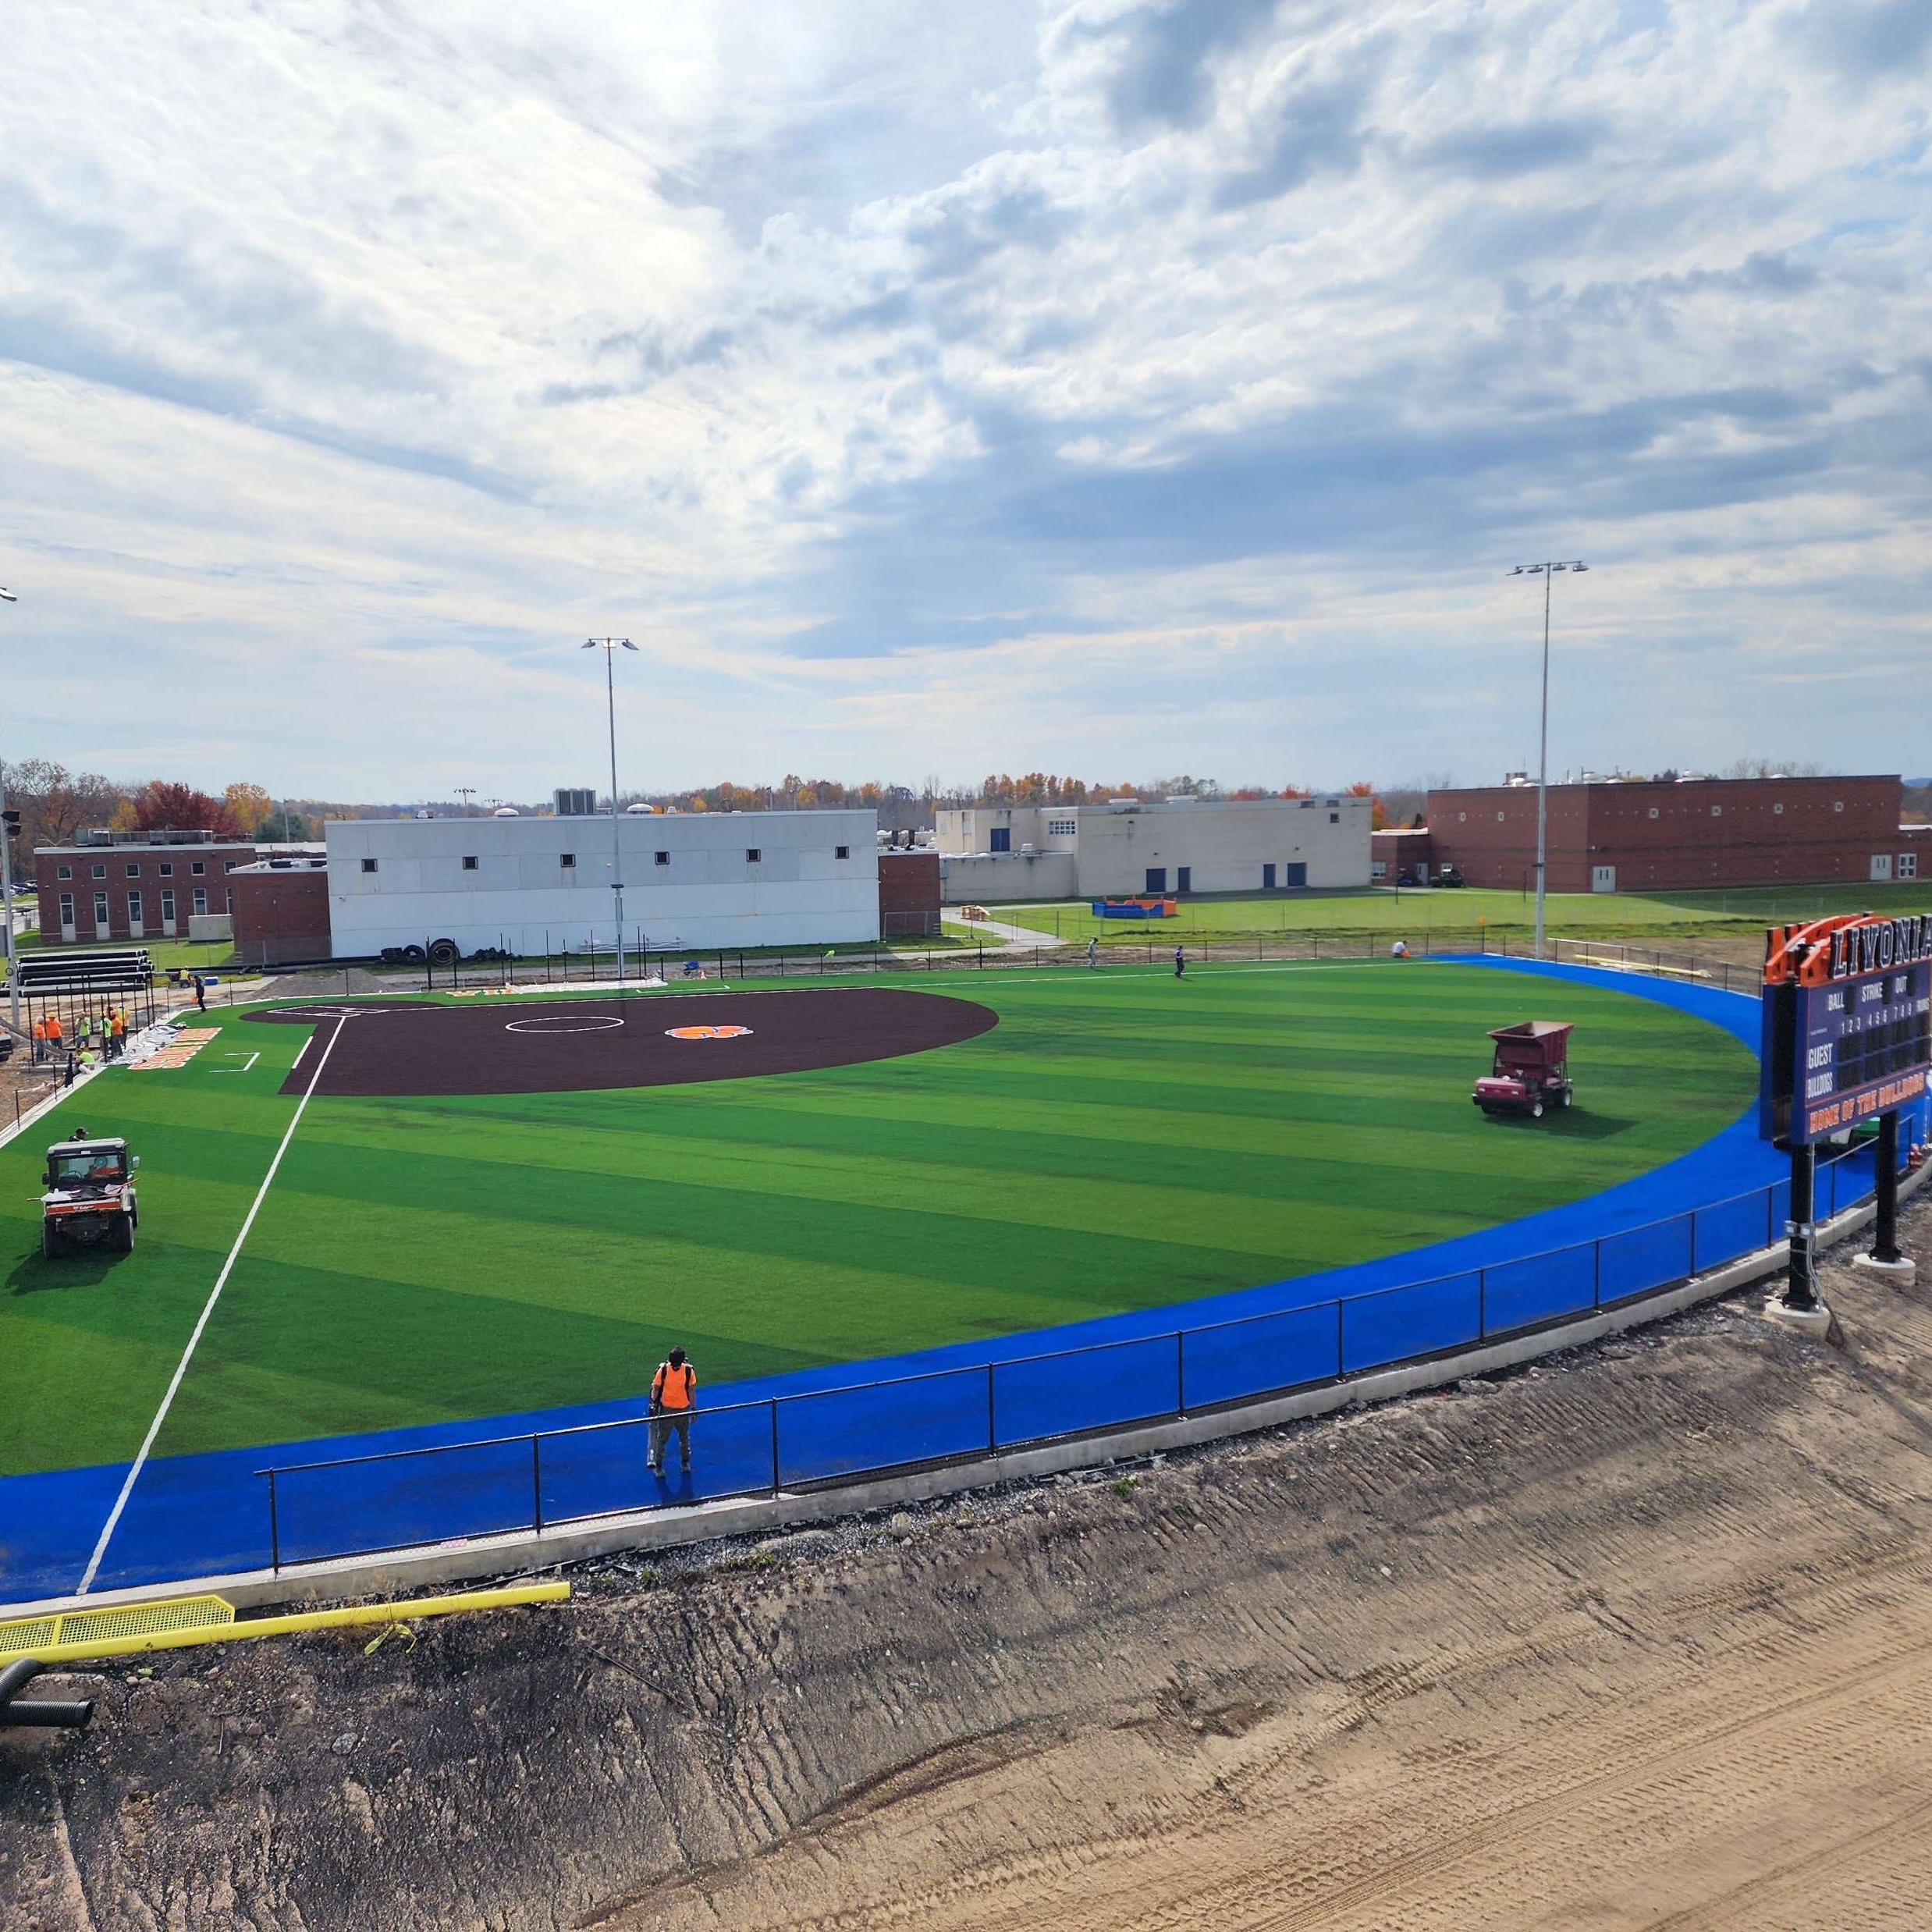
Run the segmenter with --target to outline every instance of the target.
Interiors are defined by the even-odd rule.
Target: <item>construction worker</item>
[[[117,1007],[112,1012],[111,1021],[112,1053],[114,1057],[119,1057],[124,1048],[126,1028],[126,1017],[124,1009]]]
[[[77,1043],[80,1052],[84,1056],[92,1047],[94,1021],[91,1010],[83,1012],[80,1020],[77,1032]]]
[[[687,1473],[691,1468],[690,1436],[691,1415],[694,1406],[695,1373],[682,1347],[674,1347],[657,1369],[650,1390],[649,1463],[653,1473],[662,1474],[665,1448],[673,1428],[678,1434],[682,1469]]]
[[[206,1009],[205,983],[201,974],[197,972],[192,976],[196,1007],[198,1011],[205,1012]]]
[[[58,1010],[49,1012],[45,1020],[46,1035],[50,1056],[56,1057],[64,1045],[64,1031]]]
[[[47,1057],[48,1035],[46,1022],[44,1017],[36,1017],[31,1030],[32,1061],[36,1065],[43,1064]]]

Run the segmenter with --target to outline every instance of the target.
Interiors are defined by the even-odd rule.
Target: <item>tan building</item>
[[[1184,798],[1077,806],[979,807],[942,810],[936,815],[943,897],[948,904],[1127,897],[1135,894],[1251,893],[1362,888],[1370,880],[1371,800],[1339,794],[1306,798],[1235,801]]]

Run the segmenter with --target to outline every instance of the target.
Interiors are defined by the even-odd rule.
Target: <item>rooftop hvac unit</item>
[[[596,794],[593,788],[559,787],[554,792],[555,809],[558,816],[585,816],[595,815]]]

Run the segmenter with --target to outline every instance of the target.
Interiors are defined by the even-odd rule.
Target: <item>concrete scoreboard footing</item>
[[[1908,1258],[1888,1261],[1871,1255],[1859,1255],[1853,1258],[1852,1266],[1902,1287],[1912,1285],[1916,1280],[1916,1263]]]
[[[1828,1306],[1820,1302],[1809,1308],[1793,1308],[1781,1300],[1775,1299],[1767,1303],[1763,1312],[1767,1319],[1813,1339],[1824,1340],[1827,1337],[1834,1319]]]

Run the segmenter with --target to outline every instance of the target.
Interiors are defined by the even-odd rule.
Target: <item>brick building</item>
[[[941,931],[941,868],[939,856],[936,849],[882,849],[878,854],[880,930],[882,938],[936,936]]]
[[[44,943],[90,944],[188,936],[190,917],[231,911],[231,874],[255,860],[257,851],[253,842],[218,841],[207,830],[159,829],[138,833],[81,831],[72,846],[37,848],[34,855]]]
[[[1927,875],[1920,854],[1932,854],[1932,827],[1901,828],[1902,781],[1897,776],[1855,777],[1596,781],[1550,785],[1547,795],[1547,889],[1554,892],[1661,891],[1788,883],[1885,883]],[[1433,867],[1456,866],[1469,886],[1516,889],[1533,886],[1537,801],[1534,784],[1429,791],[1426,821]]]
[[[297,851],[237,867],[229,878],[233,900],[234,948],[236,961],[241,965],[271,965],[329,960],[332,954],[328,861],[325,854]]]
[[[1436,870],[1431,836],[1426,826],[1385,829],[1371,833],[1371,875],[1373,884],[1394,886],[1401,883],[1426,885],[1432,882]]]

